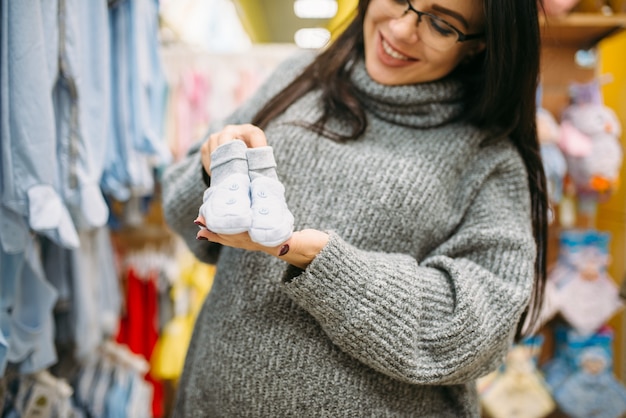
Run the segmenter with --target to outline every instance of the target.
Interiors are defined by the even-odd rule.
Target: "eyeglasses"
[[[435,15],[415,9],[410,0],[388,0],[389,5],[387,10],[397,18],[405,16],[410,11],[414,12],[417,16],[417,29],[421,40],[427,45],[440,51],[444,51],[451,48],[458,42],[462,42],[483,37],[485,33],[465,34],[446,21]],[[424,21],[425,25],[420,23]]]

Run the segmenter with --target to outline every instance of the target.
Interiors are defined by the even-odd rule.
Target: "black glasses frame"
[[[458,37],[457,42],[463,42],[474,39],[482,38],[485,33],[467,34],[463,33],[451,24],[437,16],[427,12],[423,12],[415,9],[410,0],[406,0],[407,5],[407,9],[403,12],[405,16],[409,11],[411,11],[417,14],[418,18],[417,23],[421,23],[422,16],[427,16],[436,21],[439,21],[444,23],[457,33]]]

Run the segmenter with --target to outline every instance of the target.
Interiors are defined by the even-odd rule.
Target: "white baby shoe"
[[[232,174],[217,185],[213,185],[205,190],[203,197],[203,203],[200,209],[200,213],[204,218],[207,229],[218,234],[235,234],[247,231],[251,225],[250,197],[249,194],[250,183],[248,175],[240,174]]]
[[[246,153],[247,148],[244,142],[240,140],[235,140],[219,146],[211,153],[211,186],[205,190],[203,197],[203,203],[199,211],[204,218],[207,229],[218,234],[235,234],[247,231],[251,225],[250,197],[249,193],[250,185]]]
[[[269,247],[273,247],[281,244],[291,237],[293,230],[294,218],[287,206],[284,195],[284,187],[277,179],[266,177],[257,177],[250,184],[251,213],[252,219],[249,234],[253,242]]]

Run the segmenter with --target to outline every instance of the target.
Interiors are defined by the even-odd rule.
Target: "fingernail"
[[[208,242],[208,238],[207,238],[203,236],[196,236],[196,239],[199,240],[207,240]]]
[[[279,256],[283,256],[285,255],[289,252],[289,248],[290,249],[288,244],[284,244],[284,245],[280,247]]]
[[[196,219],[195,221],[194,219],[194,224],[197,224],[195,225],[200,226],[206,228],[206,225],[201,222],[200,221]]]

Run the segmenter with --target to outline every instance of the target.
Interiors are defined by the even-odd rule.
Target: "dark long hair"
[[[486,25],[485,50],[468,62],[457,67],[450,75],[464,81],[466,96],[465,116],[468,122],[496,133],[494,140],[509,140],[515,145],[526,166],[530,191],[533,232],[537,247],[537,256],[535,264],[535,280],[531,303],[521,319],[517,332],[518,339],[523,336],[522,327],[527,322],[532,325],[525,329],[533,329],[541,308],[546,275],[547,228],[547,200],[545,176],[541,159],[536,127],[536,90],[539,76],[540,54],[540,39],[537,0],[483,0]],[[310,64],[301,75],[265,105],[254,118],[252,123],[263,128],[302,95],[314,89],[322,91],[323,116],[309,128],[341,141],[357,139],[367,128],[367,118],[352,90],[349,78],[350,68],[347,64],[363,57],[363,22],[370,0],[360,0],[355,17],[339,37]],[[352,129],[350,134],[329,133],[324,127],[331,115],[349,123]]]

